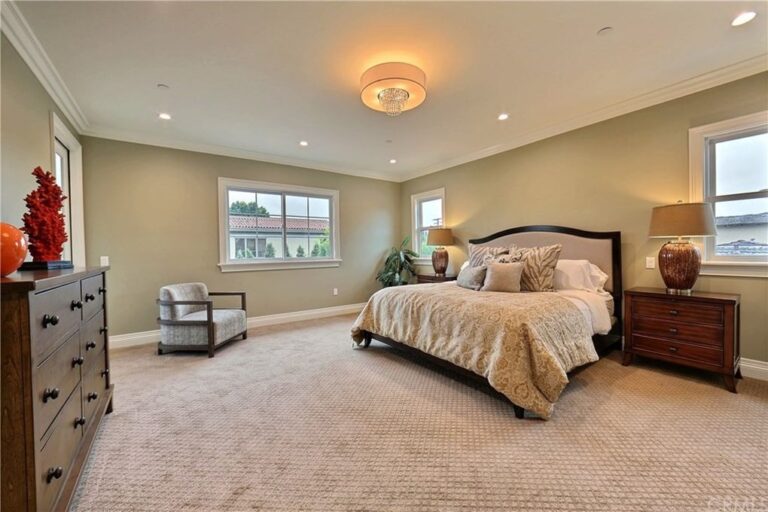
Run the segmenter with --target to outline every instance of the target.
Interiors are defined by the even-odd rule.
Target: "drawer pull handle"
[[[100,327],[99,332],[100,334],[104,334],[108,332],[108,328],[109,327],[105,326],[101,328]]]
[[[90,401],[98,399],[98,393],[94,392],[90,392],[87,396],[87,401],[90,402]]]
[[[86,293],[84,297],[85,302],[94,301],[96,298],[93,294],[87,293]]]
[[[59,388],[44,388],[42,399],[44,403],[47,403],[49,399],[54,400],[58,398],[60,394]]]
[[[72,312],[73,311],[77,309],[82,309],[83,305],[82,301],[76,300],[72,300],[71,305]]]
[[[669,328],[669,333],[670,333],[674,335],[678,334],[678,329],[676,328]]]
[[[82,365],[84,362],[84,358],[81,356],[73,358],[72,362],[72,366],[74,369],[74,367]]]
[[[107,290],[105,287],[100,287],[99,286],[98,293],[102,295],[106,294]]]
[[[46,474],[46,482],[51,483],[55,479],[60,479],[63,475],[63,467],[59,466],[50,468],[49,468]]]
[[[679,313],[679,311],[674,309],[673,309],[669,311],[669,314],[673,316],[677,316]]]
[[[102,377],[109,375],[110,371],[109,369],[105,369],[100,372]]]
[[[42,322],[43,328],[48,328],[49,325],[54,326],[58,325],[60,318],[56,315],[51,315],[45,314],[43,317]]]
[[[96,348],[96,342],[92,341],[90,341],[86,343],[85,347],[86,351],[90,351],[92,349]]]
[[[74,428],[76,428],[80,426],[84,426],[86,422],[86,418],[84,417],[79,417],[74,420]]]
[[[675,353],[679,350],[678,349],[677,347],[669,347],[669,351]]]

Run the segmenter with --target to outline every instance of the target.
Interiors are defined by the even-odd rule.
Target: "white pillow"
[[[465,269],[465,268],[469,266],[470,263],[469,260],[467,260],[461,265],[460,270],[461,271]]]
[[[604,286],[608,279],[608,275],[595,265],[586,260],[572,260],[560,259],[557,263],[554,276],[554,289],[559,290],[571,289],[592,291],[597,293],[604,292]]]

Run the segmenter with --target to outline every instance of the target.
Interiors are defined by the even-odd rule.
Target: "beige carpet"
[[[726,392],[717,378],[648,362],[623,368],[615,355],[578,372],[559,401],[552,421],[516,420],[509,404],[399,356],[376,342],[367,350],[353,350],[348,333],[352,316],[253,330],[250,339],[222,349],[213,360],[199,355],[174,354],[158,357],[149,346],[114,352],[115,412],[105,419],[73,506],[76,511],[415,511],[567,511],[768,510],[768,383],[745,379],[739,383],[739,395]],[[754,508],[726,508],[734,503],[753,504]]]

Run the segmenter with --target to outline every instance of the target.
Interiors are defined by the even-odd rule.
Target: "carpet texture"
[[[368,350],[353,350],[349,335],[351,316],[252,330],[247,341],[233,343],[209,359],[203,354],[171,354],[157,357],[150,346],[115,351],[112,358],[116,411],[105,418],[72,506],[75,511],[394,511],[643,511],[768,510],[768,383],[749,379],[739,381],[739,395],[726,392],[718,378],[672,366],[642,361],[631,368],[620,366],[617,353],[575,373],[549,421],[515,418],[510,404],[398,355],[375,341]],[[734,504],[753,504],[754,508],[726,508]]]

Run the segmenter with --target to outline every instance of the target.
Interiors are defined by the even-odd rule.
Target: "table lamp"
[[[428,234],[427,245],[433,246],[437,246],[432,255],[432,263],[436,276],[440,277],[444,277],[448,266],[449,258],[448,252],[444,246],[453,244],[453,237],[451,229],[443,228],[429,229]]]

